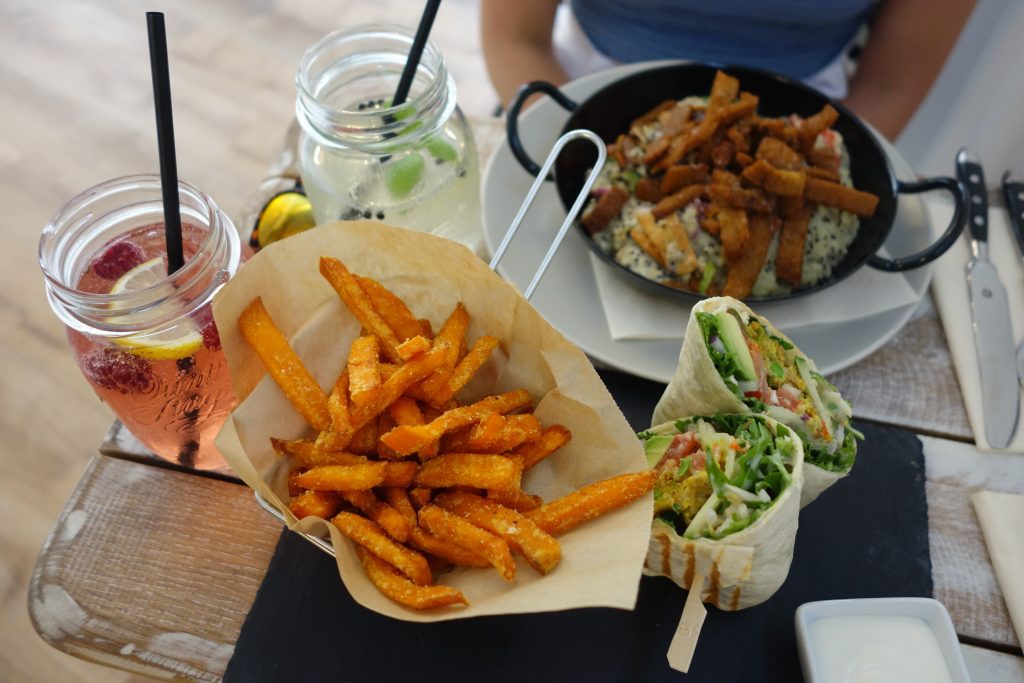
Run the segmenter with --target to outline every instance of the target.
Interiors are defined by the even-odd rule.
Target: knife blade
[[[1016,238],[1022,259],[1024,259],[1024,184],[1014,172],[1007,170],[1002,177],[1002,186],[1004,202],[1007,210],[1011,227]],[[1024,388],[1024,341],[1018,346],[1017,355],[1017,368],[1018,378],[1022,388]]]
[[[972,257],[967,266],[967,276],[975,339],[982,387],[985,430],[986,439],[992,448],[1005,448],[1011,440],[1016,428],[1019,409],[1019,389],[1013,369],[1015,365],[1015,351],[1011,327],[1007,294],[996,269],[988,258],[988,209],[984,172],[978,159],[966,149],[961,149],[957,156],[957,175],[968,197],[968,226],[970,231]]]

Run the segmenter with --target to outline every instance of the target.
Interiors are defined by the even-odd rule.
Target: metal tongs
[[[604,166],[607,155],[606,146],[603,140],[593,132],[585,129],[578,129],[567,132],[556,141],[512,222],[489,264],[489,268],[496,270],[498,265],[519,228],[529,209],[532,205],[541,186],[547,178],[551,169],[565,145],[577,139],[585,139],[593,143],[597,149],[598,157],[568,213],[523,295],[526,300],[530,299],[569,230],[589,196],[592,187]],[[302,532],[296,532],[311,543],[333,557],[336,555],[331,543],[325,538]],[[283,523],[287,524],[285,514],[261,496],[258,491],[254,491],[254,497],[260,506]]]

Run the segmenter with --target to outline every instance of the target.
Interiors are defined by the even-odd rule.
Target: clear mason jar
[[[297,74],[297,118],[303,130],[299,156],[300,173],[318,225],[332,220],[377,219],[393,225],[428,232],[459,241],[479,252],[483,249],[480,215],[479,173],[477,153],[471,130],[456,103],[456,87],[437,48],[427,42],[407,100],[398,107],[390,105],[413,40],[410,30],[391,25],[371,25],[329,34],[305,52]]]
[[[185,264],[173,274],[167,275],[161,184],[158,175],[138,175],[115,179],[91,188],[70,200],[45,226],[38,249],[50,305],[63,323],[78,366],[97,394],[135,436],[153,452],[173,462],[204,469],[218,469],[226,466],[212,442],[236,401],[210,307],[213,295],[236,271],[242,259],[242,247],[234,225],[209,196],[185,181],[179,181]]]

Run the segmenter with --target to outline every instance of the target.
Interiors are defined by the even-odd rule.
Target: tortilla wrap
[[[742,302],[730,297],[713,297],[696,304],[691,311],[680,353],[678,366],[652,416],[652,423],[659,424],[682,415],[713,415],[717,413],[747,413],[752,411],[731,392],[717,371],[709,353],[695,314],[699,312],[716,313],[726,309],[739,310],[757,318],[769,333],[792,344],[799,355],[804,357],[812,371],[818,372],[816,364],[808,357],[783,333],[762,316],[758,315]],[[828,471],[808,461],[804,469],[804,481],[800,504],[801,508],[810,503],[827,488],[850,472]],[[803,429],[801,423],[784,423],[797,430]]]
[[[727,611],[733,611],[760,604],[772,596],[786,579],[792,558],[798,523],[801,490],[804,483],[804,453],[801,440],[794,435],[795,452],[792,470],[792,481],[767,510],[751,526],[717,540],[705,538],[687,539],[678,534],[670,524],[658,518],[654,518],[644,573],[656,576],[666,576],[685,589],[689,589],[695,576],[702,575],[706,577],[701,594],[702,601]],[[766,423],[775,431],[780,423],[765,416]],[[671,427],[673,420],[651,429],[658,432]]]

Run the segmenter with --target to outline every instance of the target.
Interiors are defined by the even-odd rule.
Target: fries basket
[[[575,201],[559,229],[531,281],[523,293],[524,299],[529,300],[550,264],[569,229],[577,217],[588,197],[591,189],[602,169],[606,159],[606,146],[599,136],[589,130],[577,129],[564,134],[556,141],[505,235],[488,264],[489,268],[496,271],[497,267],[539,192],[559,154],[566,144],[578,139],[590,141],[597,149],[598,157]],[[310,543],[333,557],[335,552],[331,544],[321,536],[302,532],[297,532]],[[261,495],[259,491],[254,491],[254,496],[257,502],[262,508],[282,522],[286,522],[285,515]]]

